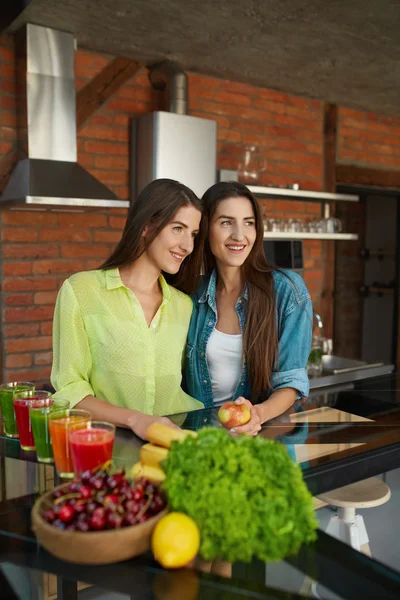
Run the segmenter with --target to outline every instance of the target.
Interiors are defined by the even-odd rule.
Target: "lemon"
[[[176,512],[172,512],[165,516],[157,523],[152,536],[152,549],[155,559],[165,568],[179,568],[184,566],[196,557],[200,543],[200,533],[196,524],[193,519],[182,513]]]

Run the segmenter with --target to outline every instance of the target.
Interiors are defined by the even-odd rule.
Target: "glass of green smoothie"
[[[38,461],[45,463],[53,462],[53,453],[48,421],[49,421],[49,414],[54,411],[65,410],[69,408],[69,401],[64,399],[57,399],[50,397],[48,398],[39,398],[34,400],[30,405],[29,409],[31,426],[36,449],[36,453]]]
[[[13,399],[15,392],[30,391],[35,390],[35,384],[28,382],[8,382],[0,385],[0,401],[4,425],[5,435],[10,438],[19,438],[16,422],[13,401]]]

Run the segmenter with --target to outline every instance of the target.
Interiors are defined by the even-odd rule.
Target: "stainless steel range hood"
[[[17,35],[17,68],[20,88],[18,114],[20,135],[27,135],[27,158],[18,162],[0,199],[0,205],[16,209],[67,210],[79,211],[112,207],[129,208],[129,201],[119,201],[115,194],[77,163],[76,118],[76,99],[74,65],[75,43],[73,34],[29,24]]]

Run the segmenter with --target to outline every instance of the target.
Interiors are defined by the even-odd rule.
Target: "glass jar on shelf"
[[[238,168],[239,180],[246,185],[260,185],[261,175],[267,168],[267,163],[265,158],[262,154],[257,146],[253,145],[244,145],[243,155]]]

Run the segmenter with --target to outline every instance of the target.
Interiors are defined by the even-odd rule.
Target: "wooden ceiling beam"
[[[78,92],[76,102],[77,124],[78,131],[92,115],[107,101],[136,73],[141,69],[143,65],[134,61],[124,58],[115,58],[97,75]]]

